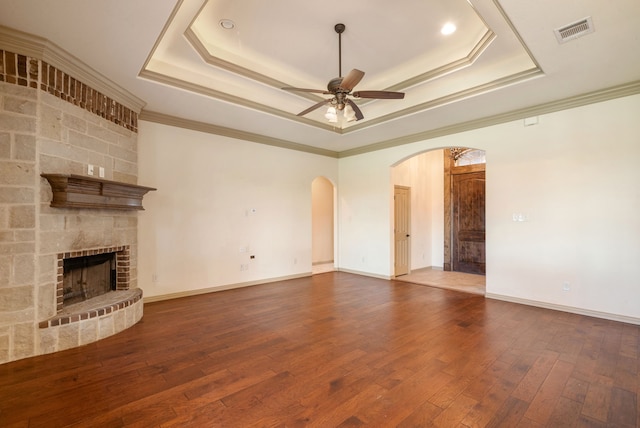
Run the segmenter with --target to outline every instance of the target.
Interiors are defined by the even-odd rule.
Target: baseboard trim
[[[392,277],[384,275],[372,274],[372,273],[354,270],[342,268],[336,268],[336,272],[337,271],[354,274],[364,276],[381,279],[387,280],[391,280],[393,278]]]
[[[253,286],[299,278],[308,277],[312,275],[311,271],[305,273],[280,277],[259,280],[225,285],[204,288],[202,289],[190,290],[162,295],[150,296],[144,296],[143,299],[144,303],[148,303],[198,295],[205,294],[233,289]]]
[[[313,266],[328,264],[334,264],[334,260],[326,260],[328,261],[323,261],[313,262],[312,265]]]
[[[636,325],[640,325],[640,318],[621,315],[585,309],[539,301],[520,298],[492,293],[486,293],[484,297],[498,300],[537,307],[576,314],[626,323]]]

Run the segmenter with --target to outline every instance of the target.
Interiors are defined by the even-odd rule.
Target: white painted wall
[[[640,94],[541,116],[538,125],[525,127],[522,120],[346,158],[340,160],[339,228],[340,232],[340,268],[386,277],[392,274],[392,194],[391,165],[425,150],[451,146],[475,147],[487,151],[487,292],[493,295],[640,319],[640,174],[640,120]],[[528,222],[513,222],[512,213],[523,213],[529,218]],[[563,282],[569,282],[571,291],[562,291]]]
[[[435,150],[416,155],[400,163],[392,168],[392,184],[411,187],[411,252],[410,269],[414,270],[427,267],[443,267],[444,253],[444,195],[443,186],[444,162],[442,150]]]
[[[139,183],[159,188],[145,196],[146,211],[139,215],[139,283],[149,297],[309,273],[311,269],[311,182],[320,174],[338,184],[338,268],[388,278],[392,272],[392,165],[427,150],[452,146],[475,147],[487,151],[487,292],[493,296],[640,319],[640,168],[636,167],[640,156],[640,94],[541,116],[538,125],[527,127],[518,121],[337,160],[145,122],[140,123],[139,148]],[[513,222],[512,213],[524,213],[528,222]],[[562,291],[563,282],[569,283],[571,291]],[[240,265],[250,263],[248,271],[240,271]],[[239,253],[240,247],[250,247],[248,253]],[[248,254],[257,254],[254,262],[248,261]]]
[[[139,183],[155,187],[157,191],[146,194],[144,201],[145,211],[139,214],[139,239],[138,282],[146,297],[161,296],[311,273],[311,191],[313,178],[322,175],[337,183],[337,159],[278,148],[142,121],[139,125]],[[241,265],[248,265],[248,270],[241,270]]]

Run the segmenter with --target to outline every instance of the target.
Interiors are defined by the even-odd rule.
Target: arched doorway
[[[446,148],[432,150],[416,154],[392,166],[392,186],[395,190],[399,185],[410,189],[411,200],[409,205],[410,237],[409,269],[407,274],[393,272],[395,277],[399,280],[457,289],[457,285],[463,285],[466,291],[484,294],[485,278],[480,275],[469,275],[465,273],[451,272],[450,261],[451,206],[450,175],[453,163],[452,156],[461,152],[472,154],[466,149],[457,149]],[[397,225],[395,215],[391,225],[394,233]],[[393,266],[396,267],[396,249],[394,244],[393,256],[394,260]],[[466,158],[457,163],[461,166],[466,162]],[[471,170],[478,167],[463,167]],[[471,163],[478,161],[472,159]]]
[[[335,221],[334,186],[332,182],[324,177],[316,177],[312,183],[312,274],[334,271],[335,247]]]

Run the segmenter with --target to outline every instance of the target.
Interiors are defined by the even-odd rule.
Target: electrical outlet
[[[105,171],[104,167],[99,167],[99,176],[100,178],[104,178],[105,176]]]
[[[570,283],[568,281],[564,281],[562,284],[562,291],[567,292],[569,292],[571,290]]]
[[[249,265],[247,264],[241,264],[240,269],[241,271],[245,271],[249,269]]]
[[[513,221],[516,222],[525,222],[529,221],[528,215],[524,213],[513,213],[512,216]]]

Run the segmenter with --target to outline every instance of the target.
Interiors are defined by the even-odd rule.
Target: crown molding
[[[95,90],[109,97],[115,101],[129,108],[138,114],[147,103],[126,90],[60,47],[46,39],[0,25],[0,49],[41,60],[55,67]]]
[[[196,93],[201,95],[210,97],[233,104],[270,114],[271,115],[295,121],[319,128],[327,131],[338,132],[327,123],[322,123],[306,118],[297,116],[274,107],[255,102],[220,91],[184,80],[173,77],[147,69],[143,69],[139,74],[139,77],[155,82]]]
[[[537,68],[533,68],[489,82],[438,98],[427,101],[377,118],[369,119],[364,123],[357,123],[345,129],[344,133],[352,132],[378,124],[386,121],[421,112],[468,98],[493,91],[509,85],[511,85],[542,76],[543,72]]]
[[[430,130],[376,143],[362,147],[338,152],[319,148],[267,136],[209,124],[150,111],[142,111],[138,119],[202,132],[288,149],[294,150],[336,158],[344,158],[440,137],[487,127],[522,119],[533,116],[542,115],[632,95],[640,94],[640,80],[634,82],[544,104],[462,123]]]
[[[143,110],[140,114],[138,120],[152,122],[191,130],[247,141],[258,143],[281,148],[309,153],[328,157],[337,158],[339,154],[334,151],[306,145],[253,133],[242,131],[236,129],[219,126],[201,122],[177,117],[156,112]]]
[[[640,92],[640,80],[633,82],[556,101],[475,120],[408,135],[362,147],[339,152],[338,157],[343,158],[394,147],[444,136],[491,126],[535,116],[546,114],[619,98],[639,94]]]

